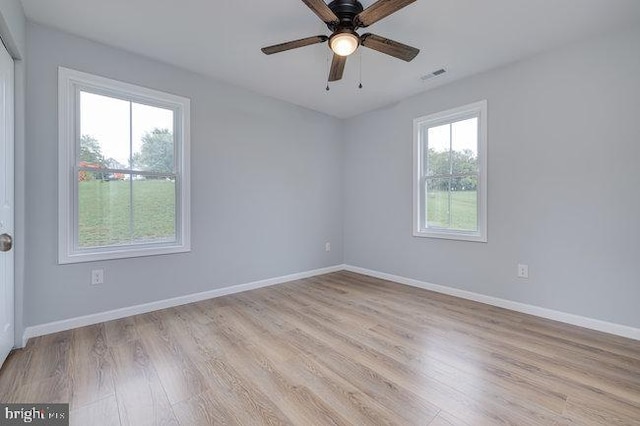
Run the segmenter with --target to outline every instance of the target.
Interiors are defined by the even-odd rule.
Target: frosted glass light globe
[[[331,38],[330,43],[330,47],[332,51],[336,54],[340,56],[348,56],[352,54],[358,48],[359,42],[358,36],[356,34],[349,32],[346,32],[337,34]]]

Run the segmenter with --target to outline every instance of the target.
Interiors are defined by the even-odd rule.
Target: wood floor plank
[[[29,381],[23,386],[15,388],[11,397],[5,402],[22,403],[26,402],[31,403],[69,403],[71,394],[69,385],[70,381],[68,377],[62,376],[54,376],[47,379]]]
[[[36,338],[30,349],[32,357],[27,376],[28,382],[43,380],[55,377],[67,377],[68,373],[69,353],[71,345],[72,331],[66,331],[59,333],[43,336]]]
[[[114,346],[123,343],[127,343],[135,341],[139,339],[139,336],[137,331],[135,317],[128,317],[126,318],[110,321],[104,323],[104,330],[106,341],[108,346]]]
[[[640,342],[596,332],[349,272],[339,272],[223,297],[32,339],[26,349],[12,352],[0,372],[0,402],[71,402],[71,424],[106,425],[314,424],[403,425],[640,425]]]
[[[114,346],[110,349],[114,365],[114,381],[119,413],[122,424],[134,426],[157,425],[175,425],[177,422],[167,396],[158,376],[140,340]]]
[[[456,384],[468,385],[477,390],[485,388],[488,395],[495,391],[506,392],[516,397],[531,401],[559,414],[563,411],[567,396],[555,389],[541,386],[540,382],[533,380],[531,376],[524,374],[515,367],[496,363],[491,356],[485,356],[477,350],[471,348],[467,349],[430,341],[428,347],[424,344],[416,344],[396,335],[389,333],[385,333],[383,328],[375,327],[367,338],[381,347],[386,348],[385,352],[400,362],[405,363],[413,368],[428,372],[443,381],[447,376],[456,378]]]
[[[264,384],[260,389],[260,399],[266,400],[282,414],[286,421],[295,424],[310,424],[316,422],[323,424],[344,425],[348,423],[341,414],[335,411],[303,383],[298,380],[292,380],[281,372],[286,366],[273,361],[262,354],[256,346],[238,337],[233,327],[218,327],[216,333],[218,340],[224,348],[225,359],[244,380],[257,381]]]
[[[179,424],[183,426],[233,425],[240,425],[240,418],[234,416],[233,410],[233,406],[225,407],[222,402],[218,397],[218,391],[208,391],[177,403],[172,407],[177,417]]]
[[[291,355],[285,362],[277,356],[272,358],[271,353],[262,349],[267,342],[263,342],[258,335],[253,335],[240,325],[243,319],[240,315],[231,314],[227,318],[226,327],[217,327],[218,333],[223,335],[229,346],[230,356],[239,363],[244,364],[242,368],[252,377],[268,385],[262,390],[275,402],[287,400],[287,404],[278,404],[285,414],[296,424],[312,424],[318,422],[322,424],[367,424],[372,419],[362,418],[361,411],[352,406],[349,410],[336,410],[336,401],[340,407],[339,398],[334,398],[335,394],[334,389],[330,390],[322,386],[311,386],[317,381],[311,380],[307,381],[309,374],[300,374],[300,370],[292,368],[301,364],[297,362],[292,362],[294,357],[299,360],[300,354]],[[385,416],[380,416],[377,420],[382,420]]]
[[[188,356],[189,349],[182,346],[175,334],[171,333],[165,328],[152,329],[141,333],[141,339],[147,353],[159,377],[170,403],[173,404],[209,390],[200,371]]]
[[[63,332],[36,338],[27,349],[16,353],[17,358],[13,364],[14,367],[23,369],[21,374],[9,374],[0,376],[0,389],[4,389],[7,394],[6,402],[59,403],[67,403],[70,399],[70,384],[69,355],[71,344],[71,332]],[[23,362],[18,358],[27,357]],[[18,379],[12,383],[12,379]]]
[[[427,426],[471,426],[466,423],[452,415],[444,411],[440,411],[440,412],[432,422]]]
[[[82,406],[87,405],[115,394],[112,372],[112,359],[106,343],[105,328],[104,323],[72,330],[71,344],[69,356],[70,400],[70,410],[74,410]]]
[[[503,396],[498,405],[490,395],[482,394],[474,398],[438,380],[425,376],[418,371],[411,371],[404,365],[394,361],[361,345],[357,345],[345,354],[334,354],[327,349],[339,343],[349,343],[343,336],[335,341],[326,334],[318,339],[300,330],[296,330],[295,343],[305,342],[300,348],[311,348],[309,354],[320,351],[326,359],[330,355],[328,366],[338,366],[341,375],[348,375],[352,372],[358,372],[349,379],[355,381],[359,377],[373,377],[384,382],[389,388],[385,394],[386,397],[396,396],[388,390],[401,389],[402,401],[386,401],[387,407],[411,407],[413,413],[421,417],[410,420],[411,424],[430,420],[430,415],[416,407],[407,396],[419,396],[425,401],[430,401],[432,407],[444,407],[453,411],[462,410],[477,424],[501,424],[508,418],[515,418],[519,424],[536,424],[531,419],[539,418],[544,422],[557,417],[541,409],[535,410],[528,404],[518,404],[518,402]],[[364,387],[368,390],[375,389],[375,380]],[[315,328],[321,328],[320,324],[315,324]],[[351,362],[355,358],[359,363]],[[420,380],[415,380],[417,374]],[[454,376],[448,379],[455,380]]]
[[[70,411],[69,416],[69,422],[70,426],[86,426],[90,425],[109,426],[120,426],[121,424],[118,411],[116,397],[113,395],[110,396],[81,407],[75,410]]]
[[[433,419],[439,410],[434,404],[399,385],[393,378],[381,373],[379,369],[373,369],[369,366],[360,362],[360,357],[350,352],[346,354],[333,350],[331,345],[296,328],[291,334],[290,344],[295,345],[298,350],[302,351],[308,356],[346,379],[387,409],[393,412],[399,418],[405,419],[408,424],[419,424]]]
[[[29,348],[13,350],[7,358],[0,372],[0,401],[7,403],[15,403],[19,402],[18,390],[24,388],[28,382],[28,374],[30,370],[30,366],[33,353]]]
[[[573,419],[578,424],[600,424],[624,426],[636,426],[640,425],[640,418],[637,413],[614,409],[612,410],[612,406],[608,404],[606,400],[596,400],[590,399],[586,400],[582,399],[579,397],[569,397],[565,411],[566,416]]]
[[[254,386],[252,381],[236,369],[227,357],[209,359],[204,367],[205,371],[214,374],[207,377],[209,386],[217,391],[212,395],[217,402],[225,408],[228,416],[233,419],[233,424],[268,424],[273,425],[290,423],[285,414],[264,395],[259,387]]]
[[[282,368],[280,373],[285,376],[292,382],[300,381],[316,391],[320,398],[332,407],[339,408],[339,412],[353,424],[365,425],[370,424],[400,424],[380,404],[339,375],[318,363],[303,353],[294,349],[282,336],[276,337],[265,328],[261,317],[247,315],[246,311],[237,310],[232,327],[237,333],[248,338],[252,343],[260,346],[262,352],[273,361],[284,364],[287,368]]]
[[[184,406],[200,407],[203,400],[209,400],[213,398],[226,408],[226,412],[216,409],[212,412],[207,410],[200,414],[218,417],[224,414],[240,424],[246,424],[253,419],[257,419],[266,424],[285,424],[289,422],[286,416],[281,411],[265,394],[261,389],[255,389],[251,384],[254,379],[239,367],[235,359],[237,355],[229,350],[231,342],[229,336],[225,337],[221,328],[226,327],[224,313],[229,308],[223,307],[207,318],[221,321],[217,324],[211,322],[209,327],[204,327],[202,323],[195,321],[184,316],[177,315],[167,323],[167,329],[182,347],[192,347],[189,355],[208,387],[220,391],[214,395],[199,395],[192,397],[184,404],[179,404],[176,409],[180,411],[182,419],[185,419]],[[230,411],[228,407],[236,407]]]

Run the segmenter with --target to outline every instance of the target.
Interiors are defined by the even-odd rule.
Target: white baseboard
[[[54,333],[103,322],[127,317],[167,308],[242,292],[250,290],[284,283],[301,279],[343,270],[344,264],[327,267],[298,273],[237,285],[215,289],[207,291],[123,308],[77,317],[28,327],[24,330],[21,348],[25,346],[30,338]]]
[[[607,333],[640,341],[640,329],[581,316],[522,303],[476,293],[468,291],[421,281],[404,277],[358,267],[345,264],[344,269],[353,272],[428,290],[457,297],[536,316]]]
[[[430,283],[395,275],[350,265],[336,265],[329,267],[231,286],[183,296],[73,318],[28,327],[24,330],[21,348],[25,346],[30,338],[72,329],[158,310],[251,290],[338,271],[345,270],[390,281],[457,297],[557,321],[628,338],[640,340],[640,329],[549,309],[454,288]]]

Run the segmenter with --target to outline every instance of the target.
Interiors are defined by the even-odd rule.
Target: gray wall
[[[171,66],[29,23],[27,30],[28,62],[26,179],[27,261],[25,302],[27,326],[103,311],[342,263],[342,131],[342,124],[339,120],[215,81]],[[192,253],[60,266],[57,260],[57,76],[59,65],[189,97],[192,109]],[[89,287],[90,269],[105,268],[105,285]],[[324,249],[325,241],[332,242],[332,252],[326,253]]]
[[[0,32],[3,41],[7,48],[14,58],[22,59],[25,53],[26,38],[26,34],[25,30],[26,22],[22,5],[20,0],[0,0]]]
[[[345,260],[347,264],[636,327],[640,327],[640,172],[640,27],[625,32],[584,42],[474,77],[407,99],[391,107],[359,116],[346,124],[345,171]],[[488,99],[488,244],[412,237],[412,118],[462,105],[482,99]],[[516,279],[516,263],[529,264],[530,280]]]
[[[0,0],[0,36],[14,59],[14,90],[14,108],[15,124],[14,129],[15,149],[14,212],[14,260],[15,290],[14,294],[15,302],[15,342],[21,342],[24,328],[23,307],[25,260],[25,175],[24,171],[25,155],[25,117],[26,79],[26,21],[20,0]]]

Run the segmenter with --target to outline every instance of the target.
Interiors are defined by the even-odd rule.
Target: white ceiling
[[[329,92],[325,91],[329,51],[325,43],[267,56],[259,51],[263,46],[319,34],[330,34],[325,25],[299,0],[22,0],[26,15],[30,20],[179,66],[274,97],[342,118],[350,117],[391,103],[448,82],[502,65],[572,41],[640,23],[640,0],[420,0],[365,30],[420,48],[421,52],[414,61],[407,63],[365,48],[358,49],[362,52],[363,89],[358,90],[359,54],[349,57],[343,80],[333,84]],[[427,83],[420,80],[421,76],[441,67],[449,68],[446,75]],[[374,0],[362,0],[364,8],[372,4]]]

